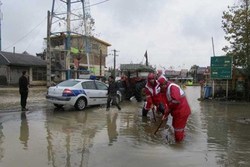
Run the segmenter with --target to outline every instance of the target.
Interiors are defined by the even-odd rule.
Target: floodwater
[[[236,167],[250,166],[250,104],[242,102],[221,102],[203,101],[201,102],[197,100],[200,96],[200,87],[188,87],[185,89],[192,111],[186,129],[186,137],[183,143],[175,144],[171,139],[171,134],[169,130],[162,127],[155,136],[154,133],[158,126],[160,121],[155,122],[152,118],[142,119],[140,111],[143,104],[132,101],[126,101],[121,104],[122,110],[120,111],[113,107],[107,112],[103,106],[90,107],[83,111],[76,111],[72,108],[66,108],[63,110],[54,110],[54,106],[46,102],[44,97],[47,90],[31,90],[28,100],[28,112],[21,114],[19,102],[19,95],[17,91],[6,91],[0,90],[0,167],[7,167],[80,167],[124,167],[128,166],[145,167],[161,167],[165,166],[176,167]],[[170,138],[166,139],[167,133]]]

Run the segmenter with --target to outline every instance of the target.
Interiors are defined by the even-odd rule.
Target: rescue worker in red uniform
[[[148,111],[155,106],[157,107],[157,111],[164,113],[164,107],[162,110],[162,97],[161,93],[160,86],[159,82],[158,82],[154,73],[149,73],[147,79],[147,83],[146,83],[144,91],[146,95],[146,101],[143,108],[142,113],[143,116],[147,116]]]
[[[180,86],[167,80],[163,78],[162,78],[158,80],[161,88],[162,96],[162,100],[164,100],[164,104],[165,102],[167,107],[165,110],[164,117],[161,119],[166,120],[169,114],[171,114],[173,118],[172,123],[173,129],[174,127],[175,141],[178,142],[182,142],[185,136],[185,132],[184,130],[187,123],[188,118],[191,113],[190,107],[186,98],[185,95],[184,91],[180,88]]]
[[[157,70],[157,80],[160,80],[158,79],[165,78],[163,79],[167,80],[165,76],[163,75],[163,71],[161,70]]]

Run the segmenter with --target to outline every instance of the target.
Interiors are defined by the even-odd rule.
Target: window
[[[95,81],[85,81],[87,82],[83,82],[82,85],[83,89],[96,89],[94,82]]]
[[[107,90],[108,88],[106,87],[108,86],[103,83],[96,81],[96,85],[98,90]]]
[[[68,87],[72,87],[81,81],[71,80],[67,80],[65,81],[64,81],[58,84],[58,86]]]
[[[39,67],[41,68],[34,68],[32,69],[32,73],[33,81],[46,81],[46,68],[45,68]]]

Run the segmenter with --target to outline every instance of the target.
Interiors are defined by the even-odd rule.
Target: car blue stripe
[[[73,94],[76,96],[78,96],[80,94],[85,94],[86,96],[86,92],[82,89],[83,90],[72,90]]]
[[[64,92],[62,96],[68,97],[69,96],[79,96],[77,95],[82,94],[86,95],[86,92],[82,89],[80,90],[72,90],[72,94],[65,94]]]

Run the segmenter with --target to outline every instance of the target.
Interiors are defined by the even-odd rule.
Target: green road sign
[[[211,61],[210,64],[211,62],[210,68],[211,66],[211,79],[232,79],[232,58],[227,56],[220,56],[218,57],[211,57]]]

